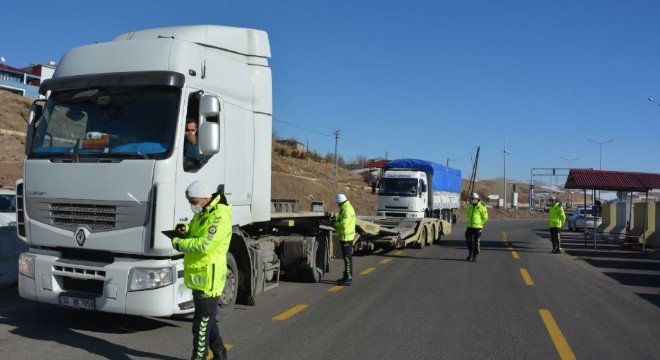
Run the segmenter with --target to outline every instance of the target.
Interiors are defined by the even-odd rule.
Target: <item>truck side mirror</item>
[[[423,193],[427,191],[427,189],[426,184],[424,183],[421,184],[422,192]]]
[[[219,121],[220,109],[220,104],[218,98],[212,95],[205,94],[200,98],[199,111],[199,119],[198,140],[200,152],[203,154],[215,154],[219,152],[220,148],[220,125]]]
[[[45,100],[41,99],[33,102],[30,108],[29,115],[27,121],[27,129],[25,147],[25,154],[28,156],[31,150],[35,134],[35,130],[39,119],[41,118],[45,105]]]

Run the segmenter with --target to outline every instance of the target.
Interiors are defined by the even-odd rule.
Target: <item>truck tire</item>
[[[238,290],[238,271],[236,262],[234,256],[228,252],[227,255],[227,270],[225,286],[220,296],[220,300],[218,304],[218,310],[216,314],[216,321],[220,321],[227,318],[233,310],[236,301]]]
[[[428,233],[427,231],[427,227],[425,226],[423,226],[421,232],[422,230],[419,241],[415,243],[415,248],[420,249],[422,249],[427,240]]]
[[[437,243],[437,230],[435,226],[431,226],[431,241],[429,241],[427,242],[427,246],[429,246],[433,243]]]
[[[327,258],[327,237],[322,235],[318,235],[313,244],[313,248],[311,256],[311,261],[310,268],[301,272],[302,280],[306,282],[318,283],[322,280],[328,265]]]

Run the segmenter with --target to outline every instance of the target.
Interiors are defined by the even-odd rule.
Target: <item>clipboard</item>
[[[184,235],[184,234],[176,230],[167,230],[161,232],[168,237],[168,238],[173,239],[176,237],[182,238]]]

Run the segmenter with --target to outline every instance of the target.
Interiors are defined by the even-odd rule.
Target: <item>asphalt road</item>
[[[572,359],[652,359],[660,356],[660,261],[613,244],[599,243],[597,251],[583,245],[583,233],[563,233],[565,254],[551,254],[546,221],[539,219],[490,220],[482,236],[482,253],[477,263],[465,262],[464,222],[456,225],[453,234],[443,239],[438,245],[355,258],[355,279],[352,287],[337,287],[330,281],[340,277],[342,262],[335,259],[332,271],[321,284],[283,282],[279,287],[257,297],[257,305],[253,307],[238,305],[231,317],[219,325],[232,359]],[[190,320],[183,318],[145,318],[66,310],[20,299],[14,287],[0,290],[0,357],[4,359],[182,359],[190,357],[192,337]]]

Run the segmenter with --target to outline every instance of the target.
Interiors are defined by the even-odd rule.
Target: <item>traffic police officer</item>
[[[194,214],[189,224],[179,224],[176,229],[181,233],[181,237],[174,237],[171,245],[177,250],[184,253],[184,284],[193,291],[193,299],[195,307],[192,327],[193,337],[193,348],[192,359],[207,359],[207,347],[213,354],[213,359],[227,359],[227,354],[215,318],[221,294],[224,288],[227,269],[227,254],[232,234],[231,207],[222,194],[212,194],[208,187],[200,181],[195,181],[189,185],[186,191],[186,196]]]
[[[562,253],[561,244],[560,233],[560,229],[563,225],[566,219],[565,213],[563,208],[554,195],[551,195],[549,198],[550,205],[549,212],[549,222],[550,234],[553,248],[551,253]]]
[[[467,208],[467,230],[466,228],[465,236],[469,253],[466,261],[476,262],[478,255],[480,252],[480,238],[483,227],[488,219],[488,213],[486,207],[480,202],[478,193],[472,193],[470,199],[470,203]]]
[[[337,233],[341,246],[345,268],[343,277],[337,281],[337,284],[341,286],[350,286],[352,283],[352,273],[353,265],[352,261],[353,243],[355,236],[355,231],[356,217],[354,209],[344,194],[337,194],[335,200],[340,210],[333,225]]]

